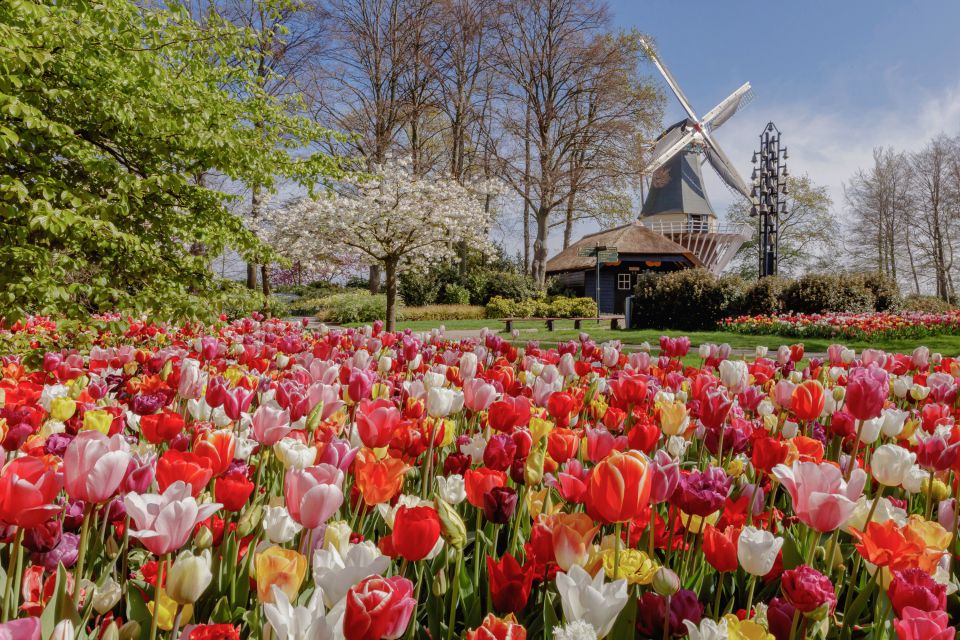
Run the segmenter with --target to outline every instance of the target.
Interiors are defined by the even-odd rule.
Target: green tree
[[[0,285],[1,316],[11,319],[27,313],[79,315],[108,309],[197,318],[218,311],[231,287],[211,272],[209,258],[231,249],[249,260],[264,261],[265,247],[227,208],[233,196],[209,187],[202,176],[218,174],[227,185],[259,185],[270,192],[284,179],[309,187],[324,177],[341,177],[341,164],[336,157],[303,151],[333,134],[297,115],[297,95],[272,96],[263,90],[253,46],[258,34],[212,16],[202,27],[180,8],[143,7],[129,0],[57,3],[10,0],[0,3]]]
[[[794,276],[807,272],[836,269],[836,258],[839,252],[840,225],[831,209],[833,203],[826,187],[817,184],[805,175],[788,177],[788,194],[786,198],[786,213],[781,215],[779,221],[779,275]],[[748,223],[753,229],[753,235],[739,250],[731,264],[730,271],[749,278],[756,278],[758,273],[758,260],[759,237],[758,218],[750,216],[750,204],[742,199],[728,207],[727,216],[731,223]]]

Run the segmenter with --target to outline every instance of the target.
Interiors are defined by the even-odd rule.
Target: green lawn
[[[694,348],[703,343],[728,343],[734,348],[751,349],[761,344],[775,349],[782,344],[804,343],[807,352],[822,353],[836,340],[816,339],[802,339],[773,335],[755,336],[719,331],[703,331],[691,332],[671,330],[610,330],[608,322],[597,323],[584,320],[582,330],[590,335],[595,341],[620,340],[627,345],[638,345],[646,341],[655,347],[661,335],[677,336],[688,335]],[[878,348],[883,350],[908,353],[921,344],[928,346],[931,350],[950,356],[960,354],[960,336],[945,335],[930,337],[920,340],[887,340],[871,342],[846,342],[846,346],[859,350],[866,348]],[[519,341],[537,340],[545,343],[577,339],[580,332],[574,329],[572,321],[557,320],[555,332],[547,331],[542,321],[514,321],[514,328],[520,330]],[[415,331],[427,331],[443,324],[448,330],[473,330],[487,327],[500,333],[504,332],[504,322],[494,319],[475,320],[425,321],[397,322],[398,329],[410,328]]]

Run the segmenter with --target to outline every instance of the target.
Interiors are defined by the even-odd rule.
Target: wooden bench
[[[544,322],[548,331],[552,333],[555,329],[555,322],[559,320],[573,320],[575,330],[581,330],[583,321],[597,321],[597,317],[579,317],[569,318],[547,317],[532,317],[530,318],[503,318],[505,325],[505,332],[510,333],[513,329],[513,323],[517,321],[540,321]],[[621,328],[621,324],[625,319],[625,315],[602,315],[599,320],[604,321],[609,320],[611,330]]]

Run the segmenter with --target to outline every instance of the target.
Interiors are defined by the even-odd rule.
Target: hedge
[[[486,318],[506,318],[553,317],[560,318],[593,317],[597,316],[597,307],[595,301],[590,298],[582,298],[557,297],[550,299],[525,299],[517,300],[496,296],[486,304]]]

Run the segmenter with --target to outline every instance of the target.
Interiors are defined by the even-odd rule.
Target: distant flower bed
[[[770,334],[785,336],[857,339],[892,338],[919,338],[936,335],[960,334],[960,310],[952,310],[941,313],[926,313],[916,312],[894,313],[877,312],[873,313],[840,313],[739,316],[722,320],[722,329],[739,333],[759,335]]]

